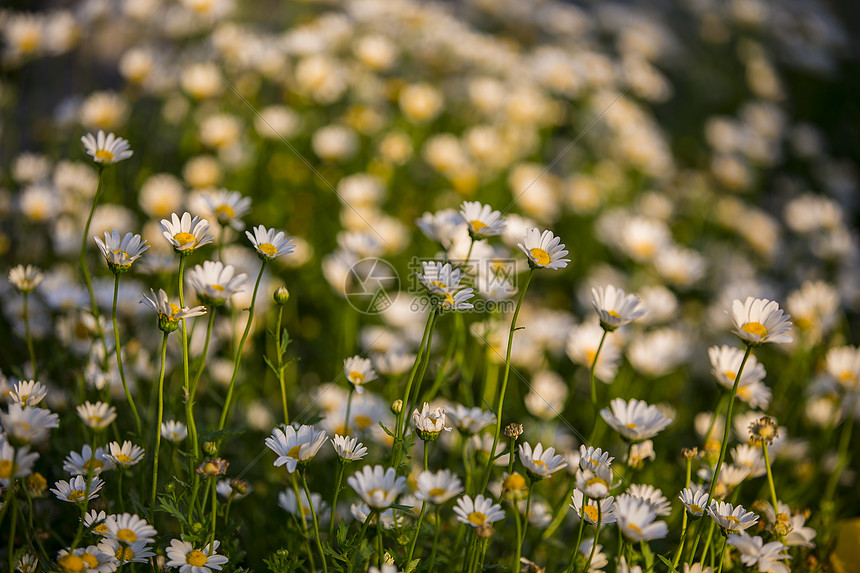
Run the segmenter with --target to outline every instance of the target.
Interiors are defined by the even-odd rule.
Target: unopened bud
[[[682,457],[686,459],[695,459],[698,455],[698,448],[692,447],[694,448],[682,448],[681,453]]]
[[[217,443],[210,441],[208,441],[203,444],[203,448],[206,453],[211,456],[217,454]]]
[[[273,293],[273,298],[275,303],[280,306],[284,305],[288,302],[290,295],[289,290],[285,286],[281,286]]]
[[[390,407],[391,412],[395,414],[395,415],[399,415],[402,412],[403,408],[403,400],[399,399],[393,402]]]

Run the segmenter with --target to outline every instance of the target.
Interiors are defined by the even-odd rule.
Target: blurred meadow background
[[[0,387],[2,394],[0,561],[11,571],[210,570],[187,551],[184,570],[169,552],[172,539],[200,549],[218,539],[226,564],[209,556],[209,568],[227,571],[387,570],[688,571],[696,562],[715,571],[857,571],[860,536],[855,420],[860,411],[860,244],[857,232],[860,146],[859,15],[855,5],[814,0],[685,0],[653,2],[572,2],[537,0],[241,2],[237,0],[99,0],[35,2],[5,0],[0,10]],[[640,542],[609,521],[580,527],[575,499],[602,497],[576,487],[585,467],[583,446],[601,447],[615,458],[612,496],[644,495],[669,530]],[[732,302],[750,297],[775,300],[792,321],[791,343],[748,345],[762,373],[737,393],[738,363],[721,370],[715,347],[746,345],[733,331]],[[740,542],[707,527],[697,555],[680,491],[698,487],[759,516]],[[461,478],[464,497],[488,496],[505,514],[489,528],[456,517],[453,500],[430,508],[417,483],[420,470],[449,470]],[[127,440],[146,451],[136,464],[82,475],[105,480],[97,499],[69,503],[50,489],[75,476],[69,456],[117,465],[103,456]],[[598,411],[615,399],[645,401],[672,422],[646,438],[626,438]],[[461,265],[474,309],[447,310],[418,277],[428,260]],[[391,468],[407,481],[390,515],[346,482],[366,464]],[[186,279],[204,261],[219,261],[247,279],[222,307]],[[635,295],[644,314],[615,330],[600,322],[591,289],[611,285]],[[519,245],[530,228],[550,229],[568,251],[566,268],[544,269]],[[265,444],[286,421],[326,432],[326,442],[304,458]],[[149,247],[133,265],[110,266],[94,240],[113,231],[139,234]],[[154,527],[142,546],[105,533],[81,518],[93,510],[98,521],[128,512]],[[181,254],[167,221],[186,212],[207,220],[213,240]],[[132,156],[112,164],[87,151],[81,137],[101,131],[127,140]],[[499,211],[507,226],[496,236],[482,237],[459,210],[473,200]],[[207,307],[171,335],[159,328],[158,289],[180,307]],[[779,426],[767,464],[748,448],[748,425],[766,415]],[[244,234],[259,226],[287,233],[291,251],[273,257]],[[407,423],[424,402],[445,409],[449,430],[435,433]],[[541,480],[529,458],[537,442],[563,456],[567,466]],[[328,440],[336,435],[358,437],[368,454],[351,465]],[[710,486],[725,432],[733,478]],[[106,427],[91,426],[78,406],[102,402]],[[469,430],[456,406],[479,409],[488,424]],[[29,406],[17,384],[37,381],[45,399]],[[530,478],[521,500],[505,481],[512,470]],[[22,436],[15,423],[35,424],[38,418],[50,434]],[[66,557],[89,546],[99,565]],[[299,459],[300,470],[272,466],[278,456]],[[178,422],[178,435],[159,430],[158,420]],[[499,431],[513,422],[524,427],[511,440]],[[123,547],[150,558],[122,561]],[[22,284],[20,265],[36,267]]]

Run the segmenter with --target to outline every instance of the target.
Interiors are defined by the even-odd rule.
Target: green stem
[[[196,373],[191,383],[190,394],[192,402],[196,393],[196,391],[206,365],[212,330],[213,330],[216,311],[216,307],[212,307],[210,306],[208,310],[209,317],[207,325],[207,331],[205,337],[204,347],[200,358],[201,361]]]
[[[314,532],[317,548],[320,554],[324,573],[327,573],[327,562],[320,538],[319,527],[317,515],[307,483],[304,469],[302,469],[300,473],[302,485],[306,496],[308,500],[310,508],[314,530]]]
[[[294,472],[290,475],[294,493],[296,496],[296,501],[300,516],[300,522],[304,537],[305,544],[309,560],[311,564],[311,570],[316,571],[313,554],[310,544],[306,516],[304,506],[302,502],[296,474],[298,472]],[[311,497],[308,497],[309,504],[312,505]]]
[[[331,504],[330,523],[329,539],[334,541],[335,517],[335,511],[345,469],[345,463],[338,460],[338,471]]]
[[[39,380],[39,373],[35,355],[34,346],[32,340],[28,310],[28,292],[23,292],[23,319],[25,327],[25,337],[33,372],[33,380]]]
[[[402,402],[402,413],[403,423],[398,422],[395,431],[392,462],[395,468],[399,465],[403,440],[406,428],[407,410],[407,404],[411,390],[412,385],[421,363],[429,334],[433,327],[437,314],[437,309],[434,309],[430,314],[426,323],[420,346],[407,382]]]
[[[596,377],[595,373],[596,369],[596,365],[601,351],[609,331],[604,329],[601,339],[590,368],[590,387],[592,406],[593,410],[595,413],[595,425],[597,418],[597,402],[596,381]]]
[[[214,547],[215,534],[216,530],[217,510],[217,494],[216,485],[217,477],[215,476],[210,477],[211,485],[211,525],[209,547]]]
[[[686,507],[682,514],[682,530],[680,542],[672,562],[674,568],[677,568],[685,544],[688,527],[688,517]],[[691,457],[685,457],[685,488],[689,488],[691,477]]]
[[[502,385],[496,410],[497,421],[492,448],[491,448],[484,474],[481,487],[479,491],[483,492],[486,488],[490,478],[495,453],[501,431],[503,416],[503,407],[510,371],[510,360],[514,334],[517,329],[516,324],[519,313],[529,284],[534,273],[534,269],[531,268],[528,274],[512,318],[506,350],[505,369],[502,382]],[[514,455],[512,451],[509,455]]]
[[[832,500],[835,494],[842,471],[848,462],[848,452],[854,426],[854,422],[853,405],[852,408],[852,415],[843,421],[843,425],[840,436],[838,448],[838,465],[830,475],[826,486],[824,495],[822,499],[826,501]]]
[[[284,375],[284,370],[281,333],[282,319],[284,306],[282,303],[279,307],[277,323],[277,327],[275,332],[279,385],[281,393],[283,414],[284,414],[284,424],[289,426],[289,417],[287,401],[287,394]]]
[[[511,504],[516,528],[516,548],[512,571],[518,571],[522,549],[523,539],[524,541],[524,535],[521,517],[515,500],[511,500]]]
[[[382,570],[382,564],[384,560],[384,549],[382,533],[382,522],[381,515],[377,517],[376,526],[377,534],[376,538],[377,544],[377,567]]]
[[[768,483],[773,505],[775,517],[779,515],[778,500],[775,489],[769,457],[767,441],[762,441],[762,447]]]
[[[115,273],[115,280],[112,307],[112,321],[115,338],[115,348],[117,364],[125,394],[135,420],[137,435],[141,436],[141,423],[139,415],[125,377],[121,354],[120,337],[118,328],[117,313],[117,308],[118,290],[120,277],[120,273]]]
[[[91,307],[91,312],[95,320],[97,331],[105,351],[106,349],[106,342],[104,338],[104,334],[99,317],[99,312],[90,274],[88,268],[86,258],[86,252],[91,224],[95,210],[102,192],[102,177],[104,169],[104,164],[98,164],[98,178],[97,189],[92,202],[91,207],[83,233],[80,254],[80,266],[87,288],[90,299]]]
[[[263,273],[266,267],[267,261],[263,260],[261,266],[253,291],[251,303],[249,309],[249,316],[242,336],[236,351],[233,371],[229,385],[227,395],[218,426],[218,431],[223,431],[231,403],[236,380],[242,355],[242,351],[253,321],[256,297]]]
[[[344,436],[349,436],[349,427],[351,408],[352,401],[354,393],[354,385],[350,384],[350,390],[348,394],[344,424],[344,428],[343,430]]]
[[[596,550],[598,544],[601,526],[602,516],[602,506],[599,499],[597,500],[598,518],[597,520],[595,537],[594,537],[590,554],[585,566],[583,570],[587,573],[593,560]]]
[[[158,386],[157,419],[155,430],[155,446],[154,450],[152,488],[150,504],[150,517],[154,520],[158,478],[159,452],[160,446],[164,399],[163,398],[167,342],[169,334],[165,332],[162,337],[161,352],[160,351],[161,363]]]
[[[583,534],[585,522],[585,508],[588,501],[587,497],[583,496],[582,501],[582,505],[580,509],[580,522],[578,530],[577,541],[570,559],[570,563],[567,569],[567,573],[572,573],[575,569],[576,558],[578,557],[579,550]],[[618,537],[621,537],[620,532]]]
[[[12,558],[14,554],[14,544],[17,521],[17,500],[14,494],[10,497],[12,515],[11,520],[11,527],[9,535],[7,556],[9,560],[9,569],[10,573],[15,573],[16,564]],[[14,478],[9,481],[14,483]]]
[[[433,567],[435,562],[441,530],[441,525],[439,511],[439,507],[437,504],[434,511],[435,524],[435,529],[431,555],[430,557],[428,571],[434,571]]]
[[[426,509],[426,501],[422,501],[422,506],[420,511],[416,529],[411,543],[405,563],[407,566],[412,560],[418,536],[419,536],[425,513]]]
[[[726,538],[723,538],[723,545],[720,551],[719,558],[719,564],[717,573],[721,573],[723,565],[723,561],[724,555],[726,548],[727,545]]]

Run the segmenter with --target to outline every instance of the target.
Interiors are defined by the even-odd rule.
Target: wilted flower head
[[[764,416],[750,424],[749,429],[750,433],[749,438],[750,443],[757,444],[767,443],[768,445],[773,443],[773,440],[779,436],[778,427],[777,423],[771,417]]]

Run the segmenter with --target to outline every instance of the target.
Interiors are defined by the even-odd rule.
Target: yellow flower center
[[[488,226],[482,222],[478,220],[474,220],[469,223],[476,233],[480,233],[482,229],[486,228]]]
[[[740,523],[740,520],[736,517],[732,515],[728,515],[730,516],[726,516],[725,520],[731,524],[736,524]]]
[[[445,295],[445,298],[442,304],[447,308],[453,308],[455,303],[453,296],[449,293]]]
[[[121,453],[114,456],[119,463],[123,465],[127,465],[131,463],[132,462],[132,458],[128,455],[123,453]]]
[[[258,245],[258,250],[262,253],[269,257],[273,257],[277,255],[278,250],[275,246],[269,243],[263,243]]]
[[[91,427],[100,425],[103,421],[103,417],[96,415],[91,415],[86,418],[88,422]]]
[[[743,399],[741,400],[748,401],[752,395],[751,386],[742,386],[738,388],[737,393],[738,398]]]
[[[627,525],[628,528],[633,531],[640,535],[642,535],[643,532],[641,528],[636,525],[631,523]]]
[[[440,496],[446,493],[447,490],[444,488],[440,488],[436,487],[438,488],[432,488],[432,489],[428,491],[428,495],[434,497]]]
[[[212,284],[214,285],[210,285],[210,287],[211,289],[216,291],[221,292],[225,290],[225,288],[223,285],[217,284]]]
[[[178,243],[180,247],[183,247],[190,243],[194,243],[196,240],[193,234],[186,232],[181,232],[174,235],[174,240]]]
[[[187,564],[198,567],[201,567],[205,565],[207,561],[207,557],[202,551],[198,550],[194,550],[187,554],[186,559]]]
[[[733,382],[737,376],[736,372],[726,370],[726,371],[723,372],[723,376],[727,379]]]
[[[86,564],[88,568],[93,569],[97,568],[99,565],[98,559],[90,553],[84,553],[79,556]]]
[[[84,490],[77,489],[70,492],[67,496],[68,501],[77,502],[83,500],[86,496],[86,491]]]
[[[358,371],[351,371],[349,376],[351,381],[356,384],[360,384],[364,383],[365,379],[365,375]]]
[[[614,310],[608,310],[607,313],[608,314],[613,317],[616,318],[620,318],[620,316],[618,312]]]
[[[590,520],[596,522],[598,518],[598,510],[597,506],[591,505],[587,505],[583,507],[583,511],[586,517]]]
[[[114,158],[114,154],[112,152],[105,149],[98,149],[95,154],[95,158],[106,162],[110,161]]]
[[[634,423],[630,423],[625,425],[626,428],[631,430],[636,428],[637,426],[638,425]]]
[[[385,496],[385,490],[381,488],[374,488],[374,489],[368,492],[368,497],[373,498],[379,495]]]
[[[595,485],[602,485],[608,488],[607,482],[603,479],[597,476],[595,476],[586,481],[585,486],[588,487]]]
[[[448,287],[447,286],[446,284],[440,281],[431,281],[430,284],[440,289],[444,290]]]
[[[540,468],[547,469],[549,469],[547,465],[543,460],[539,459],[534,459],[533,461],[534,465]]]
[[[102,535],[106,535],[109,531],[109,530],[106,524],[102,523],[97,525],[91,530],[95,533]]]
[[[650,258],[654,256],[656,249],[653,243],[644,242],[640,242],[632,246],[633,253],[643,258]]]
[[[698,515],[705,513],[704,512],[703,508],[698,505],[691,503],[689,506],[690,512],[696,515]]]
[[[72,554],[67,554],[58,559],[57,563],[61,571],[65,573],[76,573],[85,571],[87,567],[84,561],[79,556]]]
[[[784,524],[788,524],[790,520],[790,519],[789,515],[783,512],[780,512],[776,517],[776,519],[777,523]]]
[[[766,337],[768,333],[767,329],[759,322],[748,322],[742,326],[742,330],[748,333],[756,335],[761,338]]]
[[[369,428],[373,423],[370,417],[363,415],[358,415],[353,418],[354,423],[358,429],[363,430]]]
[[[531,249],[530,253],[536,264],[541,266],[545,266],[549,264],[551,259],[548,253],[544,249],[535,247]]]
[[[111,252],[115,255],[116,255],[121,258],[121,260],[125,259],[130,257],[129,256],[127,252],[118,249]]]
[[[0,478],[7,479],[13,477],[17,468],[16,464],[11,460],[2,460],[0,463]]]
[[[301,447],[300,445],[295,445],[287,452],[287,456],[298,460]]]
[[[137,541],[137,537],[136,533],[132,530],[127,528],[119,529],[116,534],[116,538],[120,541],[127,543],[132,543]]]
[[[97,470],[103,468],[104,462],[94,457],[93,456],[82,465],[82,469],[89,470]]]
[[[469,522],[474,525],[483,525],[486,521],[486,514],[476,511],[474,511],[469,514],[468,519]]]
[[[115,557],[122,562],[131,561],[135,556],[134,551],[130,547],[126,546],[121,546],[116,549],[115,553]]]
[[[215,210],[216,217],[221,221],[232,219],[235,215],[235,211],[228,205],[219,205]]]

